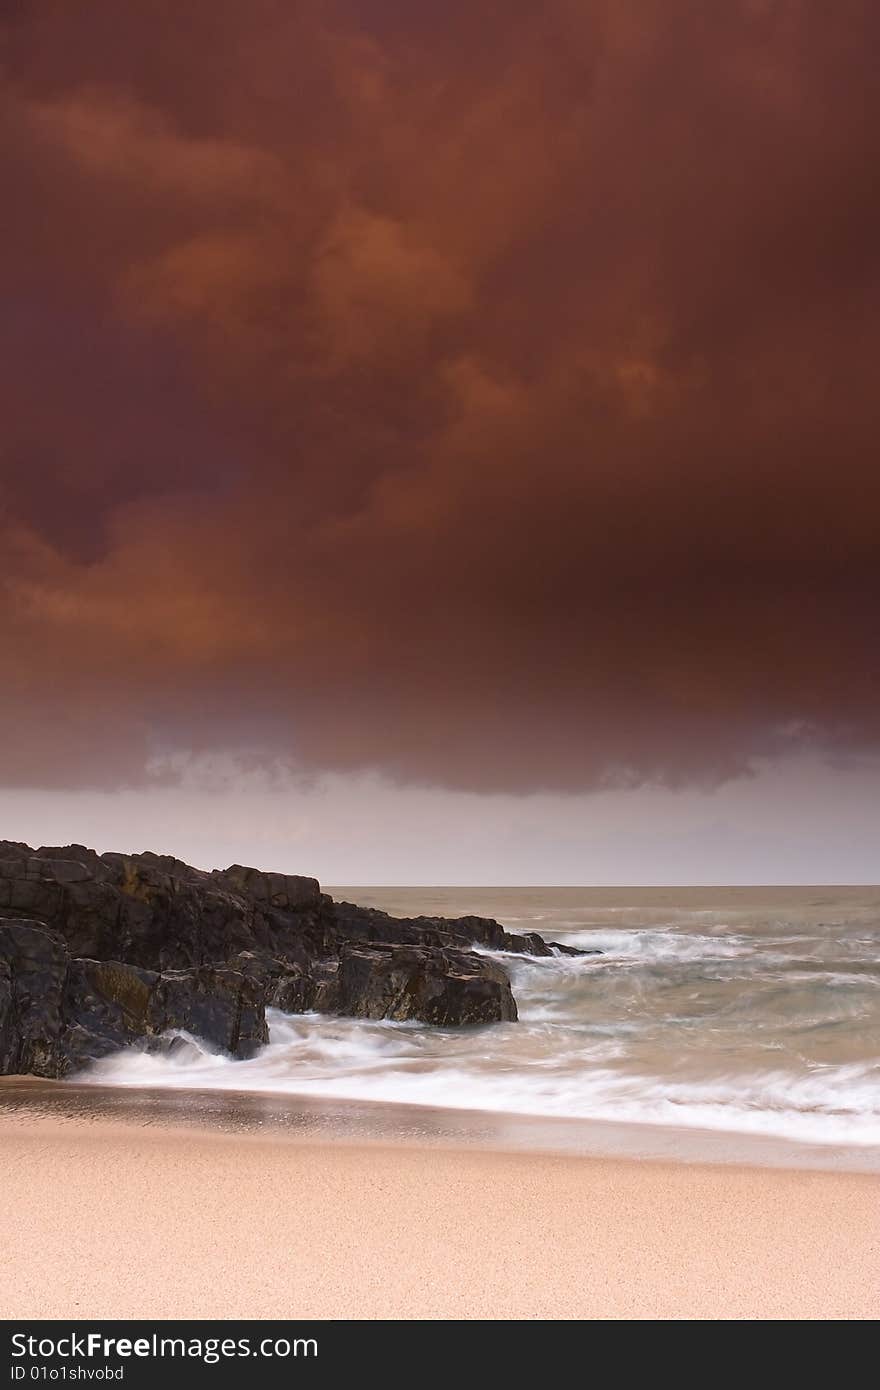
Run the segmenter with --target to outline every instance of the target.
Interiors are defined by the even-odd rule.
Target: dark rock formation
[[[30,921],[13,919],[0,924],[0,1070],[4,1073],[28,1073],[53,1077],[61,1072],[61,1039],[65,1029],[62,1001],[68,966],[67,952],[56,938]]]
[[[355,1017],[413,1019],[446,1026],[516,1020],[516,1007],[505,968],[472,948],[538,956],[591,954],[545,941],[536,934],[514,936],[491,918],[394,918],[382,912],[332,900],[313,878],[267,873],[238,865],[205,873],[168,856],[103,854],[75,845],[34,850],[20,842],[0,842],[0,1073],[24,1072],[58,1077],[116,1049],[182,1030],[235,1057],[246,1057],[267,1040],[266,1006],[296,1013],[312,1009]]]
[[[472,952],[433,947],[383,943],[366,946],[345,943],[341,948],[337,972],[336,995],[334,1011],[347,1016],[403,1020],[415,1018],[439,1025],[474,1024],[517,1019],[517,1012],[507,973],[497,964]]]

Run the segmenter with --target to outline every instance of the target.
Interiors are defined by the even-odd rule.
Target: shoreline
[[[92,1119],[35,1116],[0,1117],[0,1159],[6,1176],[0,1202],[10,1278],[0,1293],[0,1315],[7,1318],[502,1318],[867,1319],[877,1316],[880,1281],[880,1178],[870,1174],[645,1161],[427,1144],[340,1142],[278,1134],[214,1132]]]
[[[880,1150],[876,1146],[808,1143],[773,1135],[679,1126],[554,1116],[291,1094],[285,1092],[120,1086],[16,1076],[0,1078],[0,1124],[26,1124],[48,1120],[116,1124],[203,1134],[269,1135],[303,1142],[468,1150],[729,1167],[880,1175]]]

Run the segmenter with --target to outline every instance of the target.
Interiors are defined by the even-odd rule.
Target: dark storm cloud
[[[0,228],[4,428],[2,444],[4,780],[9,784],[103,784],[140,779],[151,759],[180,751],[243,750],[316,768],[376,767],[407,780],[480,788],[590,787],[612,779],[713,780],[793,742],[878,745],[878,296],[880,94],[873,66],[880,26],[872,4],[745,3],[450,3],[431,12],[400,4],[189,3],[87,2],[19,4],[5,23],[1,156],[9,209]]]

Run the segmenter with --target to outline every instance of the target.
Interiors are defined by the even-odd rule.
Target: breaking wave
[[[793,910],[769,922],[715,912],[681,913],[649,926],[627,925],[624,908],[594,926],[554,908],[553,890],[545,890],[550,901],[537,913],[495,911],[502,921],[527,929],[538,921],[546,936],[603,949],[602,957],[533,959],[506,956],[520,1010],[520,1023],[458,1030],[270,1012],[270,1042],[252,1059],[233,1062],[184,1032],[168,1036],[160,1051],[128,1050],[96,1063],[78,1080],[116,1086],[246,1091],[716,1130],[833,1145],[880,1145],[880,932],[875,919],[805,924]]]

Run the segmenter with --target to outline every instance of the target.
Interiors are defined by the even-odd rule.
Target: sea
[[[200,1097],[207,1114],[212,1096],[263,1097],[262,1116],[290,1113],[360,1116],[361,1130],[411,1129],[417,1136],[429,1115],[436,1134],[528,1138],[533,1147],[640,1153],[648,1156],[758,1159],[880,1168],[880,889],[863,887],[609,888],[342,887],[330,888],[333,896],[402,915],[491,915],[512,931],[538,931],[548,940],[601,951],[599,956],[535,958],[499,954],[510,974],[519,1012],[519,1022],[456,1029],[270,1012],[270,1042],[249,1060],[233,1061],[183,1033],[167,1052],[125,1051],[94,1064],[72,1082],[80,1095],[93,1086],[105,1097],[131,1090],[155,1098],[174,1092]]]

